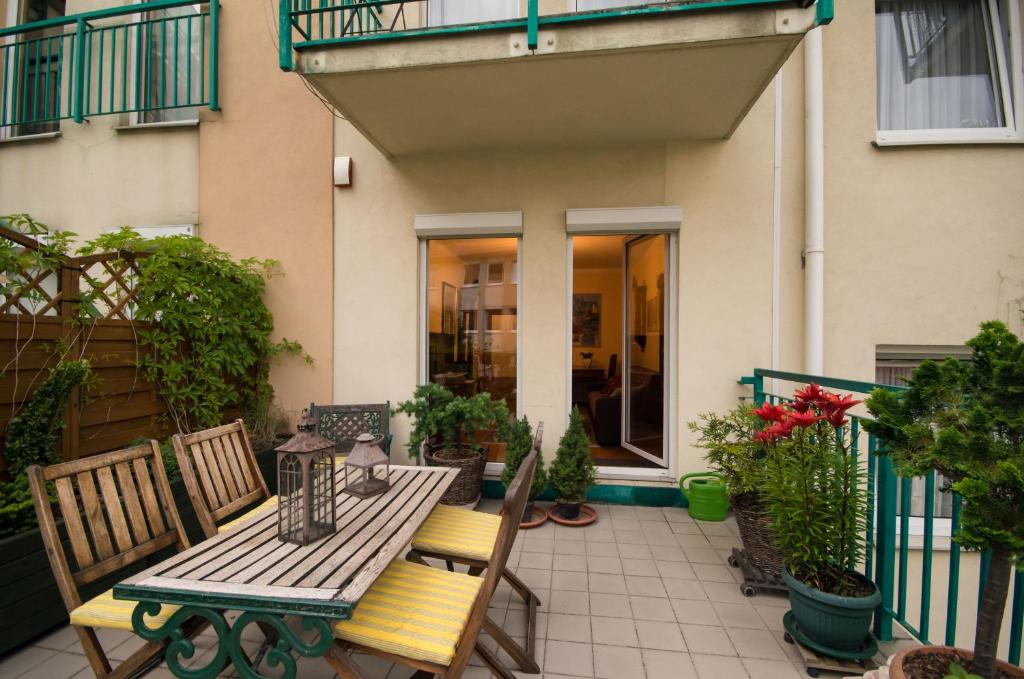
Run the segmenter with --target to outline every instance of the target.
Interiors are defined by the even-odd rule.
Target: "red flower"
[[[755,440],[766,444],[770,444],[775,442],[776,438],[769,430],[764,430],[759,432],[754,436]]]
[[[777,422],[782,420],[787,412],[784,406],[766,403],[753,411],[755,415],[765,422]]]
[[[852,395],[846,395],[842,396],[832,393],[825,393],[825,408],[828,410],[836,410],[844,413],[851,408],[863,402],[854,399]]]
[[[793,414],[790,414],[784,421],[777,422],[768,428],[768,431],[777,438],[786,438],[790,436],[794,427]]]
[[[802,401],[795,401],[792,405],[793,411],[800,413],[806,413],[810,407],[810,403]]]
[[[823,419],[823,417],[810,412],[805,412],[801,413],[792,413],[787,421],[790,425],[790,428],[797,426],[804,428],[810,427],[815,423]]]
[[[810,383],[805,389],[795,391],[794,395],[797,402],[812,404],[820,404],[824,397],[825,393],[817,383]]]
[[[844,426],[848,421],[845,417],[844,411],[838,409],[834,409],[826,415],[826,419],[834,428],[838,429]]]

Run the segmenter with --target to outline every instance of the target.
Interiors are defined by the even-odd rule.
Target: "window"
[[[0,40],[0,80],[3,84],[3,99],[0,103],[0,138],[50,133],[58,131],[61,111],[67,109],[67,102],[61,103],[63,70],[61,66],[61,58],[66,41],[61,37],[62,29],[58,27]],[[3,22],[12,26],[60,17],[65,14],[65,0],[10,0]]]
[[[201,11],[199,5],[187,5],[180,7],[150,11],[145,16],[154,22],[142,25],[146,29],[139,32],[140,48],[137,52],[140,63],[141,110],[133,116],[133,124],[144,124],[198,121],[198,108],[187,104],[202,101],[204,94],[201,90],[203,79],[197,75],[203,67],[202,20]]]
[[[1020,0],[876,0],[877,111],[878,141],[882,144],[983,141],[1022,141],[1020,112],[1022,91],[1020,32]]]
[[[949,356],[962,360],[969,360],[970,352],[965,346],[915,346],[879,345],[876,351],[876,369],[875,382],[880,384],[903,385],[918,365],[925,360],[942,360]],[[923,534],[923,519],[927,502],[931,501],[933,504],[934,518],[946,520],[936,524],[936,535],[948,536],[950,531],[948,520],[952,517],[953,496],[943,491],[948,482],[941,474],[936,474],[935,489],[930,499],[926,495],[926,481],[924,477],[911,478],[911,533],[915,535]],[[901,503],[901,490],[897,484],[897,513]]]
[[[487,391],[494,399],[505,399],[510,411],[516,413],[518,365],[518,286],[506,279],[504,272],[512,270],[518,260],[519,239],[512,237],[481,237],[477,238],[426,239],[427,334],[426,341],[427,379],[465,396]]]
[[[575,5],[576,11],[584,11],[604,9],[611,9],[624,7],[659,3],[667,0],[570,0],[570,3]]]

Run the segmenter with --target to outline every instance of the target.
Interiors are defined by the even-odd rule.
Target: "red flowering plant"
[[[873,585],[851,570],[864,554],[867,504],[867,492],[863,471],[851,452],[852,442],[847,412],[861,402],[849,396],[832,393],[813,383],[795,392],[792,402],[782,405],[766,404],[753,411],[764,424],[754,437],[764,449],[767,461],[764,476],[763,495],[771,516],[776,542],[793,577],[820,591],[843,596],[865,596],[873,592]]]

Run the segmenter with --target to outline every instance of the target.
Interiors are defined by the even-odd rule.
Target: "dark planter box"
[[[67,612],[61,598],[38,529],[0,539],[0,656],[57,627],[67,623]],[[193,545],[205,539],[183,482],[179,479],[170,484],[172,494],[188,538]],[[153,555],[147,559],[99,581],[82,590],[83,598],[95,596],[131,574],[155,564],[174,552],[170,549]],[[276,457],[272,448],[256,453],[257,461],[272,493],[276,491]],[[62,534],[65,552],[70,554],[70,546]],[[58,531],[64,532],[59,524]]]

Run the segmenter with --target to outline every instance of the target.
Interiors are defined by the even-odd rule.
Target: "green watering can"
[[[725,520],[729,506],[729,502],[726,492],[726,487],[720,474],[716,472],[695,472],[683,476],[679,482],[680,490],[687,501],[690,516],[695,519],[707,521],[721,521]]]

